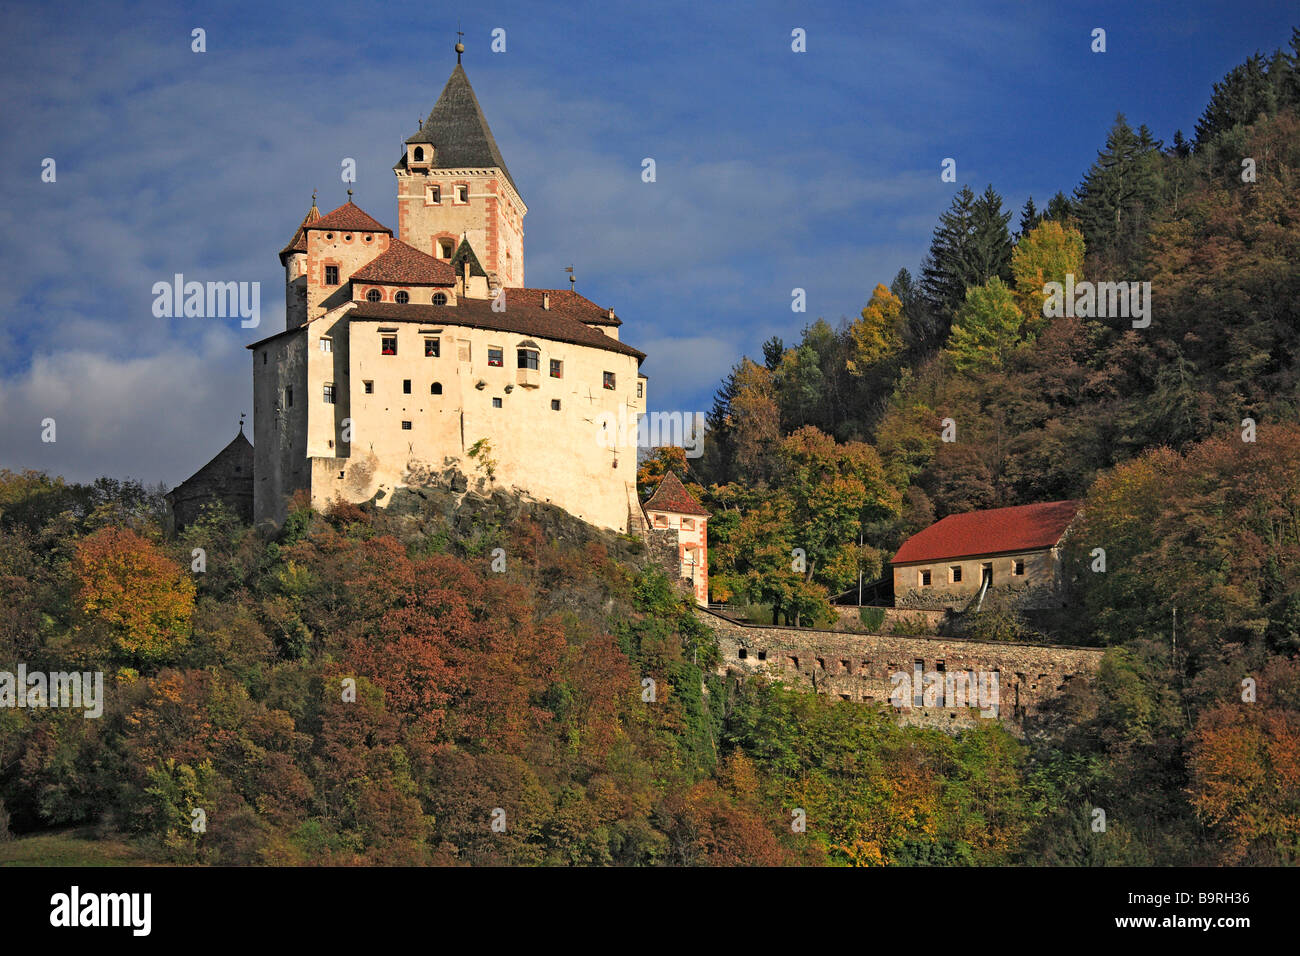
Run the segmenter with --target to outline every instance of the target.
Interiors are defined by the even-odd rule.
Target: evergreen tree
[[[785,350],[782,338],[773,336],[763,343],[762,350],[764,357],[764,364],[769,371],[774,371],[780,366]]]
[[[1064,225],[1071,219],[1077,218],[1073,204],[1063,192],[1058,191],[1049,202],[1043,218],[1055,221]]]
[[[1031,195],[1022,208],[1018,231],[1018,237],[1025,237],[1043,218],[1036,208]]]
[[[1239,125],[1251,125],[1261,114],[1272,115],[1277,111],[1277,94],[1262,56],[1257,53],[1231,70],[1221,81],[1214,84],[1212,97],[1196,127],[1196,147],[1199,152],[1208,147],[1216,137]]]
[[[1077,211],[1089,255],[1097,260],[1099,276],[1112,271],[1121,274],[1132,274],[1139,262],[1151,214],[1160,199],[1159,144],[1144,125],[1133,131],[1121,112],[1108,134],[1105,146],[1076,190]]]
[[[981,196],[976,197],[969,187],[963,187],[948,210],[940,217],[926,261],[922,267],[924,296],[938,318],[937,339],[929,344],[937,347],[946,336],[953,317],[964,301],[968,287],[982,285],[994,275],[1009,280],[1012,242],[1008,229],[1011,213],[1002,211],[1001,198],[990,185]]]

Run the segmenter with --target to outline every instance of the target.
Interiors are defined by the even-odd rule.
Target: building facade
[[[1059,501],[951,515],[906,540],[891,561],[896,608],[962,608],[976,598],[987,579],[989,589],[1006,594],[1018,606],[1032,609],[1061,605],[1061,544],[1079,511],[1079,501]]]
[[[254,383],[255,519],[282,522],[292,494],[305,489],[318,509],[338,500],[386,504],[395,488],[424,483],[451,470],[551,503],[597,526],[627,531],[630,515],[639,513],[635,487],[636,447],[619,441],[618,422],[635,423],[646,407],[646,379],[638,371],[645,354],[620,341],[621,319],[572,290],[524,288],[523,218],[527,211],[459,62],[428,118],[410,139],[396,167],[399,236],[350,201],[323,216],[314,204],[280,256],[286,279],[286,329],[251,345]]]
[[[708,603],[708,564],[707,523],[711,514],[699,504],[673,472],[667,472],[652,496],[643,505],[646,527],[656,531],[676,531],[681,580],[689,581],[697,604],[705,607]]]

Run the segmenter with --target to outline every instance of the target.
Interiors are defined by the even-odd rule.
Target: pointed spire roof
[[[429,143],[435,148],[434,168],[499,167],[511,185],[518,191],[497,145],[463,67],[458,63],[429,115],[417,133],[407,139],[406,143]]]
[[[709,517],[710,513],[697,502],[674,472],[668,470],[653,495],[642,505],[645,511],[661,511],[682,514]]]
[[[305,231],[308,224],[320,218],[321,215],[317,206],[315,193],[313,191],[312,204],[304,219],[288,244],[279,254],[282,266],[287,255],[297,252],[306,252],[307,248]]]

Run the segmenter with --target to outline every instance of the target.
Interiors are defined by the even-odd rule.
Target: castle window
[[[636,393],[638,398],[644,397],[644,382],[638,380],[637,385],[637,389]]]
[[[381,355],[397,355],[397,336],[394,335],[390,336],[381,336]]]
[[[327,265],[325,268],[325,274],[324,285],[335,285],[339,284],[339,268],[335,265]]]
[[[760,650],[757,652],[758,660],[762,661],[766,661],[766,650]]]
[[[747,658],[747,649],[743,647],[739,647],[737,653],[738,659],[742,659],[742,660]]]
[[[331,404],[335,404],[335,386],[331,382],[323,385],[323,399],[325,403]]]
[[[265,350],[261,353],[262,355],[264,365],[267,364],[268,358],[267,352]]]
[[[561,400],[557,399],[551,399],[551,409],[557,411],[561,410]]]
[[[523,369],[538,370],[540,363],[539,352],[531,349],[519,348],[517,354],[518,368]]]
[[[962,580],[962,568],[959,566],[954,566],[950,568],[950,581],[953,583],[960,583]]]
[[[426,201],[429,204],[440,204],[441,200],[440,191],[440,186],[436,185],[432,185],[428,187]]]
[[[562,378],[562,372],[563,364],[561,360],[551,359],[549,363],[549,369],[550,377],[555,378]]]
[[[928,570],[919,571],[919,586],[923,587],[927,587],[931,585],[931,572]]]
[[[615,373],[607,371],[603,372],[603,388],[613,390],[616,386]]]
[[[376,289],[371,289],[367,291],[366,296],[367,301],[373,303],[381,301],[381,293]]]
[[[368,380],[363,382],[364,388],[364,394],[373,394],[373,381]]]
[[[404,420],[401,424],[402,430],[412,430],[412,422]]]
[[[1022,559],[1013,560],[1013,575],[1018,576],[1023,576],[1025,573],[1025,565]]]
[[[324,353],[328,353],[332,352],[332,340],[327,337],[322,337],[320,340],[320,351]]]
[[[417,146],[414,150],[414,157],[415,161],[422,162],[424,158],[424,152],[423,148]]]
[[[456,191],[456,202],[463,204],[468,202],[468,185],[458,185],[455,187]]]
[[[445,306],[447,303],[447,296],[443,293],[439,292],[434,294],[432,298],[432,304],[436,306]]]
[[[439,257],[445,259],[450,259],[454,252],[453,239],[439,239],[437,244],[439,252]]]
[[[431,384],[431,395],[439,395],[443,394],[443,389],[441,383],[435,382]]]
[[[412,385],[411,380],[407,379],[403,381],[403,394],[412,394]]]
[[[504,361],[502,348],[495,348],[489,347],[488,352],[488,367],[502,367]]]
[[[424,340],[425,354],[426,357],[440,357],[440,340],[437,338],[427,338]]]
[[[404,291],[398,291],[395,295],[395,301],[399,304],[409,304],[409,293],[403,290]]]
[[[285,390],[285,403],[286,407],[292,407],[293,403],[293,391],[291,386],[287,386]]]
[[[492,408],[503,408],[503,403],[501,397],[494,397],[492,400]]]

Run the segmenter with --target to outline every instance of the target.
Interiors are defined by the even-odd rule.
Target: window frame
[[[563,379],[563,360],[553,358],[549,360],[549,377],[559,379]]]
[[[323,267],[323,285],[330,286],[336,286],[341,284],[339,280],[339,266],[335,264],[328,264]]]
[[[616,390],[616,376],[614,372],[610,371],[604,371],[602,380],[603,388],[610,390]]]
[[[381,334],[381,356],[396,356],[398,353],[398,337],[395,333],[390,335],[386,334]],[[388,350],[388,343],[392,343],[391,351]]]
[[[504,367],[504,347],[496,347],[488,346],[487,363],[488,367]],[[497,357],[495,361],[493,358],[494,352]]]

